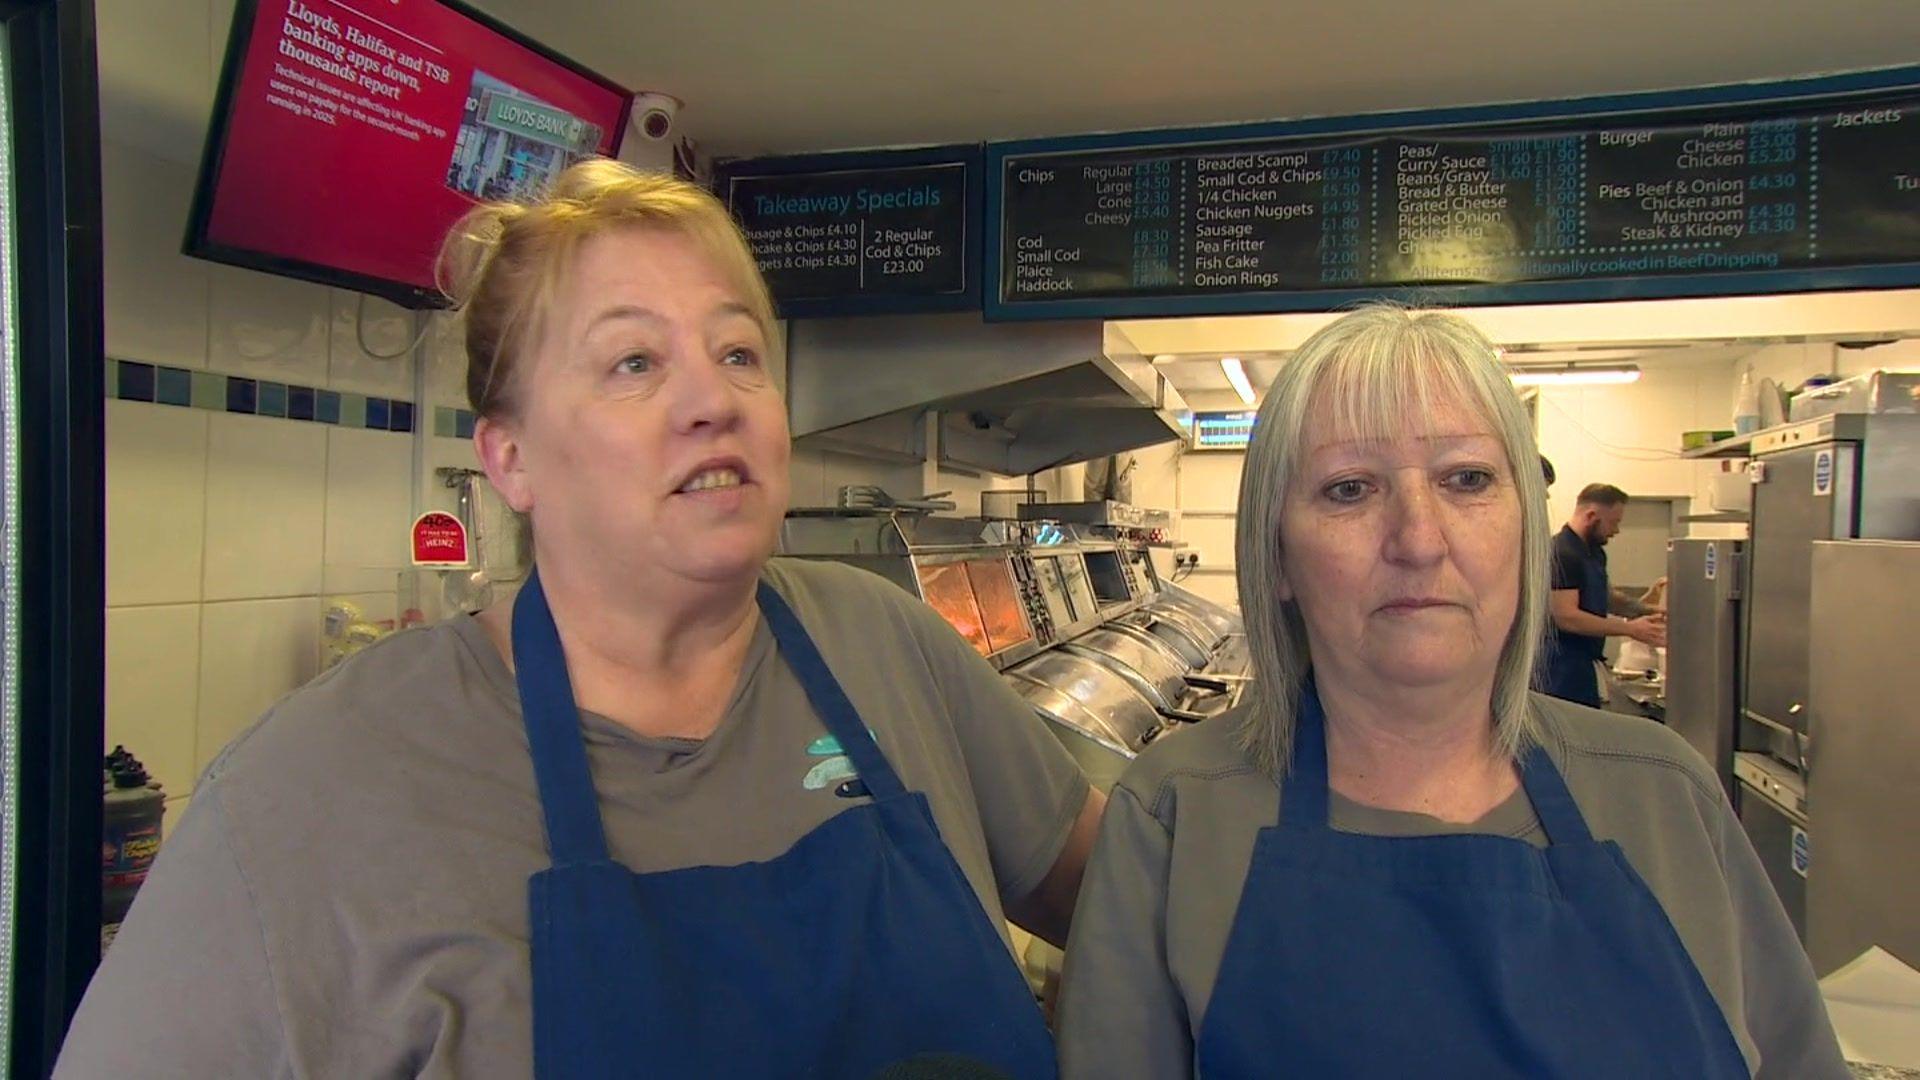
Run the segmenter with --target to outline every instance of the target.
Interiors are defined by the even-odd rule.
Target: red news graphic
[[[433,259],[447,228],[477,200],[527,195],[583,156],[611,153],[617,144],[628,95],[562,65],[434,0],[259,0],[245,54],[232,86],[224,143],[206,234],[213,245],[293,259],[393,282],[431,289]]]

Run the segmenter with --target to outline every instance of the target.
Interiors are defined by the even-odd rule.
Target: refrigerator
[[[1763,750],[1799,766],[1808,729],[1812,546],[1815,542],[1857,538],[1920,539],[1920,414],[1836,414],[1764,431],[1753,438],[1753,497],[1744,612],[1742,716],[1757,727],[1743,732],[1742,749]]]
[[[1915,915],[1914,898],[1920,894],[1920,676],[1914,669],[1915,641],[1920,639],[1920,543],[1880,541],[1816,542],[1812,556],[1811,705],[1814,727],[1809,756],[1808,807],[1820,825],[1807,884],[1807,946],[1817,972],[1825,975],[1873,945],[1878,945],[1908,964],[1920,968],[1920,916]]]
[[[99,137],[92,0],[0,0],[0,178],[0,285],[6,296],[0,312],[0,463],[0,794],[0,1032],[6,1048],[5,1073],[19,1080],[46,1075],[98,955],[101,872],[104,604],[103,352]]]
[[[1829,602],[1814,587],[1815,550],[1826,544],[1861,539],[1920,539],[1920,413],[1834,414],[1762,431],[1752,441],[1753,499],[1741,612],[1744,644],[1740,662],[1740,725],[1735,737],[1735,805],[1745,828],[1804,941],[1808,932],[1810,886],[1825,870],[1824,844],[1847,841],[1810,791],[1825,720],[1812,692],[1815,649],[1822,644],[1813,624],[1816,605]]]
[[[1666,722],[1709,762],[1730,798],[1734,793],[1733,760],[1739,715],[1739,610],[1745,543],[1739,540],[1682,538],[1667,541],[1668,619]]]

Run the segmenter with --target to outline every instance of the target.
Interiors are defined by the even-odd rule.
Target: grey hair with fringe
[[[1280,598],[1284,553],[1280,532],[1283,505],[1305,459],[1304,435],[1310,411],[1317,410],[1340,431],[1360,440],[1387,440],[1404,431],[1406,418],[1428,415],[1439,402],[1458,402],[1481,417],[1503,445],[1522,517],[1522,543],[1514,558],[1520,601],[1500,654],[1490,703],[1497,749],[1515,759],[1536,737],[1528,695],[1547,624],[1550,537],[1544,480],[1530,420],[1495,346],[1463,317],[1375,303],[1348,313],[1318,331],[1287,359],[1259,409],[1242,475],[1235,545],[1239,595],[1247,627],[1255,677],[1239,734],[1242,747],[1257,766],[1277,778],[1289,764],[1294,724],[1311,665],[1305,625],[1295,603]]]

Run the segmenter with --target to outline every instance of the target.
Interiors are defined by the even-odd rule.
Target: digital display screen
[[[966,564],[956,562],[937,565],[921,565],[916,568],[924,600],[965,638],[984,657],[994,652],[988,637],[980,606],[976,599]]]
[[[1248,446],[1257,415],[1253,410],[1230,412],[1195,412],[1192,438],[1194,448],[1203,450],[1220,449],[1243,450]]]
[[[984,627],[991,651],[995,653],[1031,639],[1021,600],[1008,565],[1004,558],[971,560],[965,564],[975,597],[984,620]]]
[[[1098,613],[1099,607],[1087,577],[1084,563],[1079,553],[1064,555],[1048,556],[1045,560],[1057,563],[1062,582],[1078,618],[1086,618]]]
[[[540,190],[562,169],[588,156],[614,154],[625,126],[630,92],[517,36],[477,12],[444,0],[240,0],[186,247],[188,254],[371,292],[414,307],[437,302],[433,263],[448,227],[478,201],[524,198]]]
[[[1064,629],[1075,621],[1057,559],[1049,557],[1040,557],[1035,560],[1036,572],[1043,598],[1056,629]]]

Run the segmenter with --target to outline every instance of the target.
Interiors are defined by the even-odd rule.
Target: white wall
[[[1787,390],[1795,389],[1809,376],[1823,374],[1846,377],[1877,369],[1898,370],[1920,370],[1920,339],[1909,338],[1867,348],[1850,348],[1823,342],[1798,343],[1770,346],[1757,350],[1743,360],[1742,364],[1752,364],[1754,379],[1771,378]]]
[[[1717,465],[1679,458],[1683,431],[1729,427],[1733,396],[1732,367],[1728,362],[1659,364],[1644,361],[1642,378],[1633,384],[1540,388],[1536,433],[1541,450],[1553,463],[1558,477],[1549,494],[1550,517],[1556,527],[1570,516],[1579,489],[1590,483],[1612,483],[1634,497],[1689,498],[1692,512],[1706,512],[1709,477]]]

